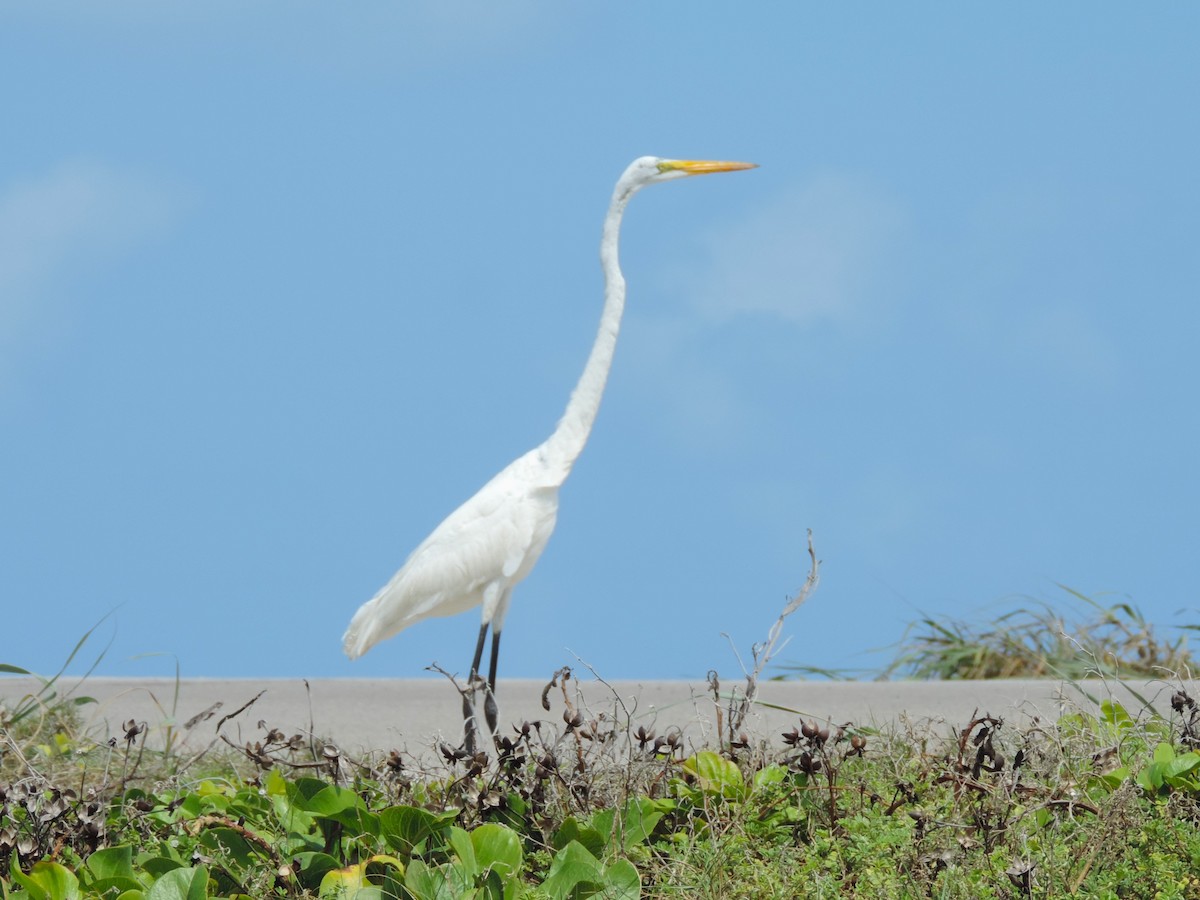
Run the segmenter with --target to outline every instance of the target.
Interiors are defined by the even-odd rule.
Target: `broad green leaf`
[[[136,892],[140,894],[143,890],[143,884],[136,877],[122,876],[112,877],[113,878],[96,879],[82,884],[87,896],[111,897],[119,893]]]
[[[520,875],[523,859],[523,854],[519,837],[512,829],[496,824],[483,824],[474,829],[470,835],[476,861],[480,871],[492,870],[498,873],[505,882]]]
[[[1163,777],[1168,778],[1178,777],[1195,769],[1200,763],[1200,754],[1192,751],[1178,756],[1163,765]]]
[[[674,801],[659,801],[644,797],[632,797],[622,810],[608,809],[599,811],[593,815],[592,822],[597,832],[604,836],[604,846],[599,849],[588,845],[586,841],[580,841],[599,857],[645,843],[664,814],[664,810],[674,805]]]
[[[15,853],[10,859],[10,876],[12,881],[24,889],[23,893],[16,895],[22,900],[48,900],[48,896],[45,890],[19,869]],[[7,887],[4,881],[0,878],[0,896],[8,897]]]
[[[172,871],[186,867],[179,861],[170,857],[162,856],[153,856],[140,861],[140,868],[152,877],[157,879]]]
[[[10,859],[10,874],[12,881],[24,889],[24,894],[17,895],[23,900],[51,900],[46,890],[38,883],[19,869],[16,854],[13,854]],[[3,896],[7,897],[6,885],[0,879],[0,890]]]
[[[402,876],[405,871],[405,866],[403,862],[394,856],[383,854],[374,854],[366,862],[369,874],[390,869]]]
[[[261,848],[247,840],[239,831],[223,826],[206,828],[200,835],[196,843],[207,853],[215,856],[219,855],[232,862],[242,869],[260,867],[262,862]]]
[[[605,889],[602,895],[605,900],[637,900],[640,896],[640,876],[635,866],[626,859],[617,859],[606,868]]]
[[[288,789],[288,782],[284,775],[277,769],[273,768],[267,773],[264,788],[269,796],[286,796]]]
[[[1155,748],[1153,755],[1153,761],[1157,764],[1165,764],[1174,760],[1176,756],[1174,748],[1170,743],[1164,742],[1160,742]]]
[[[1130,770],[1126,767],[1120,767],[1097,777],[1101,783],[1110,790],[1114,790],[1120,787],[1123,782],[1131,776]]]
[[[287,784],[288,793],[294,797],[294,801],[306,806],[307,801],[330,786],[328,782],[309,776],[303,776]]]
[[[589,886],[598,891],[604,884],[604,868],[600,861],[581,844],[572,840],[555,855],[542,887],[555,900],[562,900],[573,895],[576,888],[580,886]]]
[[[419,859],[414,859],[407,868],[405,876],[404,887],[418,900],[458,900],[450,888],[449,881],[441,870],[432,869]]]
[[[473,883],[475,878],[480,874],[481,869],[476,860],[473,842],[470,835],[463,829],[457,826],[450,826],[447,830],[449,843],[459,863],[468,882]]]
[[[1102,717],[1104,721],[1121,729],[1132,727],[1133,723],[1123,705],[1110,699],[1105,699],[1100,703]]]
[[[129,845],[121,845],[98,850],[90,855],[85,864],[86,869],[97,879],[104,879],[126,877],[131,878],[135,877],[132,861],[133,848]]]
[[[206,798],[216,796],[223,797],[227,797],[233,793],[232,786],[224,782],[217,782],[210,780],[204,780],[193,788],[193,792],[201,797]]]
[[[35,887],[46,900],[83,900],[77,877],[70,870],[58,863],[48,860],[43,860],[35,863],[26,877],[19,879],[30,893],[35,893]]]
[[[1151,763],[1140,770],[1137,776],[1137,783],[1146,790],[1151,793],[1156,793],[1161,789],[1163,782],[1162,777],[1161,766],[1156,763]]]
[[[617,819],[617,809],[610,807],[595,812],[591,818],[591,823],[597,832],[603,836],[604,844],[600,850],[590,850],[599,858],[603,858],[612,842]]]
[[[207,872],[202,866],[193,868],[180,868],[167,872],[152,885],[146,895],[146,900],[205,900],[208,896],[207,889],[208,877]]]
[[[674,804],[670,801],[660,801],[645,797],[631,797],[623,811],[622,823],[621,848],[626,850],[646,842],[663,816],[665,809]]]
[[[385,896],[381,888],[368,880],[368,873],[379,880],[381,870],[402,878],[404,874],[404,864],[394,857],[385,855],[376,855],[357,864],[338,869],[331,869],[325,872],[321,879],[318,891],[319,898],[335,898],[335,900],[369,900]]]
[[[363,888],[367,886],[366,877],[366,863],[361,863],[343,868],[331,870],[324,875],[321,881],[318,892],[318,898],[336,900],[350,900]]]
[[[746,790],[745,783],[740,770],[736,764],[714,752],[705,750],[697,753],[683,762],[683,769],[694,777],[702,789],[708,793],[717,793],[728,799],[739,799],[744,797]]]
[[[333,818],[349,810],[361,809],[365,811],[365,806],[360,796],[352,790],[335,785],[326,785],[323,789],[307,799],[304,809],[312,814],[329,818]]]
[[[408,806],[393,806],[379,812],[379,832],[386,842],[388,846],[406,856],[410,856],[418,846],[429,839],[444,823],[444,819],[424,809]]]
[[[607,835],[603,834],[596,828],[589,825],[585,825],[573,816],[568,816],[552,837],[551,842],[555,850],[560,850],[573,841],[577,841],[596,857],[600,857],[604,854],[608,839]]]
[[[756,788],[760,788],[783,783],[787,778],[789,773],[786,768],[780,765],[774,764],[765,767],[756,772],[752,779],[753,783]]]
[[[317,888],[325,874],[339,867],[339,862],[333,857],[322,852],[310,851],[303,851],[296,854],[291,858],[299,862],[298,877],[301,884],[310,889]]]

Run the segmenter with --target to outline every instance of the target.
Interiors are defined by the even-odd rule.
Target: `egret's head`
[[[628,191],[635,191],[647,185],[694,175],[743,170],[757,167],[755,163],[721,161],[665,159],[651,156],[646,156],[637,159],[628,167],[620,180],[619,185],[625,185]]]

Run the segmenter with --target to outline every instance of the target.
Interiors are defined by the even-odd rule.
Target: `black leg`
[[[496,685],[498,654],[501,635],[499,631],[493,632],[492,646],[489,669],[488,684],[493,691]],[[482,650],[482,642],[479,649]]]
[[[500,631],[493,631],[492,646],[487,687],[485,699],[485,716],[492,735],[496,735],[498,728],[498,706],[494,695],[496,680]]]
[[[470,754],[474,754],[478,748],[478,723],[472,700],[473,699],[489,623],[484,623],[481,627],[469,675],[467,690],[463,695],[464,739],[464,749]]]
[[[478,674],[480,664],[482,660],[483,651],[486,637],[490,623],[484,623],[481,627],[470,671],[470,680],[473,681]],[[493,678],[494,672],[495,661],[493,657]]]

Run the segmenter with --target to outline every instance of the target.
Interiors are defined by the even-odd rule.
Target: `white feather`
[[[619,228],[627,202],[645,185],[691,175],[751,168],[751,164],[642,158],[635,160],[617,181],[603,229],[600,253],[605,282],[605,301],[597,336],[581,377],[553,434],[541,445],[513,462],[439,525],[428,538],[417,547],[391,581],[356,612],[343,638],[345,654],[355,659],[383,640],[426,618],[453,615],[482,604],[482,625],[499,636],[514,586],[527,576],[544,550],[555,525],[559,490],[591,433],[612,361],[625,301],[625,284],[618,262]],[[493,675],[496,647],[493,643]]]

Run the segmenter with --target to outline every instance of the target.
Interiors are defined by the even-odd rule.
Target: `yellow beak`
[[[757,164],[743,162],[692,160],[663,160],[658,165],[660,171],[681,171],[691,175],[706,174],[751,169],[757,167]]]

